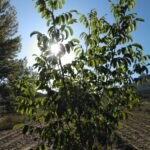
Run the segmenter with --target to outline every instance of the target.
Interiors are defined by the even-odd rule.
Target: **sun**
[[[57,55],[61,50],[60,45],[58,43],[54,43],[53,45],[52,43],[51,49],[51,53],[55,55],[56,57]]]

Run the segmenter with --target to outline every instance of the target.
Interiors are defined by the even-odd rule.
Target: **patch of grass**
[[[7,115],[2,117],[1,119],[0,117],[0,131],[5,130],[13,129],[14,126],[18,124],[26,122],[24,121],[28,119],[24,116],[16,114],[10,114],[12,115]]]

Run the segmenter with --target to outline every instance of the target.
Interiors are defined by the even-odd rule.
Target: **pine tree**
[[[4,102],[7,109],[7,111],[11,109],[12,110],[14,95],[15,95],[13,89],[13,80],[16,79],[19,70],[20,73],[20,70],[21,64],[19,64],[19,62],[16,58],[18,53],[20,49],[20,37],[17,35],[16,35],[18,27],[18,24],[16,18],[16,12],[15,7],[11,6],[10,1],[8,0],[0,0],[0,96]]]
[[[0,3],[0,83],[3,84],[7,81],[7,84],[9,80],[9,76],[15,73],[17,69],[16,60],[15,60],[20,48],[20,37],[16,35],[18,27],[18,24],[16,20],[16,11],[14,7],[10,5],[10,1],[8,0],[1,0]]]

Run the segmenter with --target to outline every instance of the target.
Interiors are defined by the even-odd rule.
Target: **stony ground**
[[[14,129],[16,130],[12,130],[0,132],[0,150],[27,150],[36,145],[38,144],[35,142],[33,137],[29,135],[23,135],[22,133],[22,129]]]

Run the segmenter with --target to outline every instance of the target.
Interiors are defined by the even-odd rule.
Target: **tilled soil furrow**
[[[8,132],[4,133],[6,134],[3,133],[3,135],[0,135],[0,141],[3,141],[1,140],[6,139],[19,133],[20,131],[20,134],[22,129],[18,129],[16,130],[12,130]]]
[[[21,138],[21,136],[23,136],[21,132],[19,132],[17,133],[12,135],[8,137],[7,135],[7,138],[2,139],[0,142],[1,143],[0,146],[0,150],[6,149],[9,145],[13,144],[14,142],[18,140],[19,142]]]

